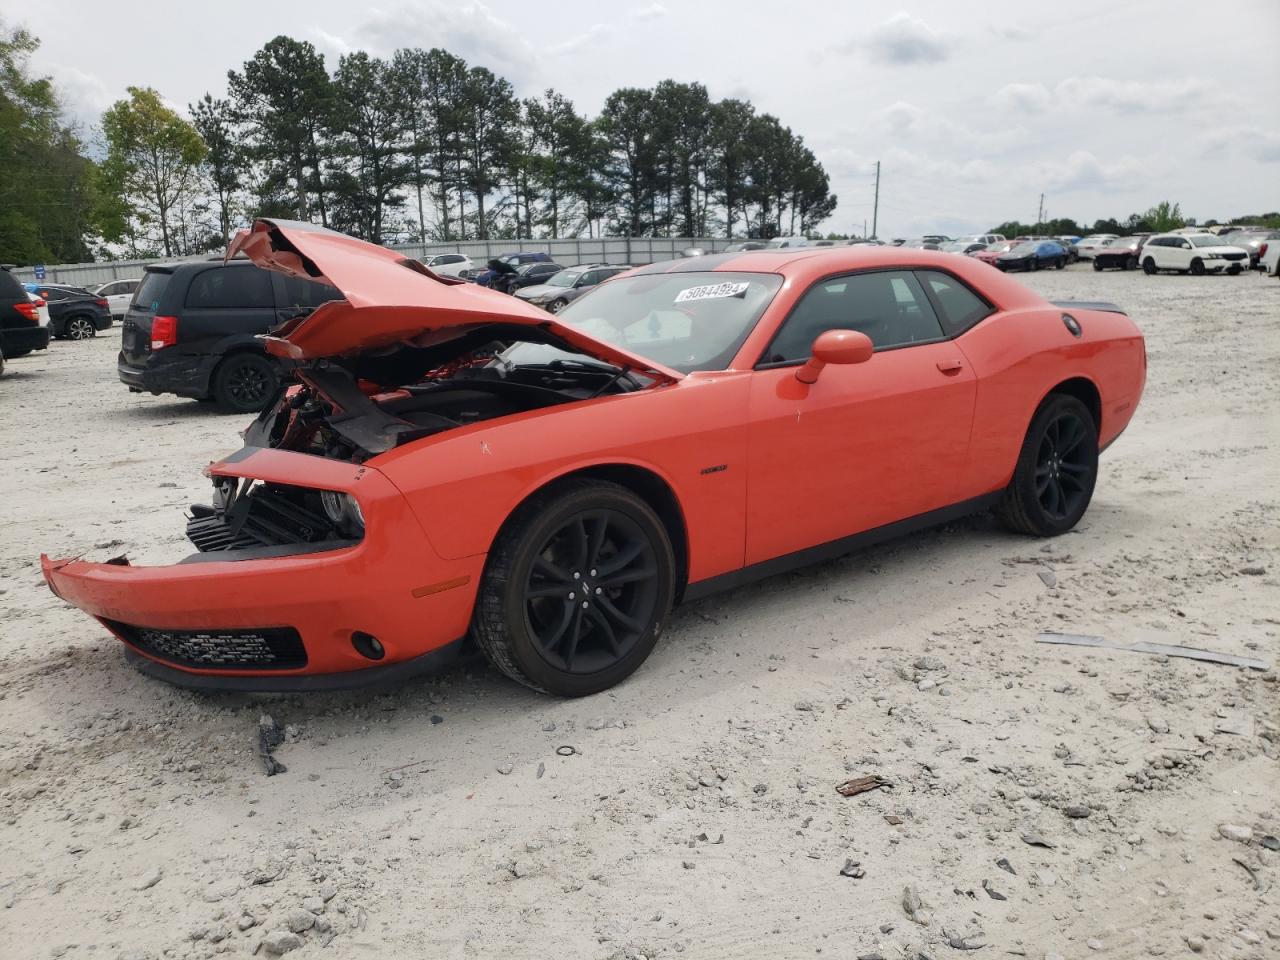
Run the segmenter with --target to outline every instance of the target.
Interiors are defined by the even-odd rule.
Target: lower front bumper
[[[201,690],[252,693],[295,693],[337,691],[384,685],[394,685],[420,675],[441,671],[462,659],[463,641],[457,640],[407,660],[386,665],[329,674],[214,675],[193,673],[147,657],[126,646],[125,655],[129,663],[143,674],[184,688]]]

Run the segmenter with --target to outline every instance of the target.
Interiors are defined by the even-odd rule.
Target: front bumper
[[[402,494],[377,470],[286,451],[248,449],[209,468],[213,475],[251,478],[350,493],[360,502],[368,526],[364,538],[350,547],[237,560],[220,559],[214,550],[172,566],[134,567],[122,561],[99,563],[41,557],[44,577],[55,594],[99,620],[125,644],[130,658],[163,679],[201,687],[248,690],[336,689],[415,673],[445,657],[421,658],[451,646],[467,632],[484,556],[446,561],[436,555]],[[254,638],[269,633],[296,635],[302,648],[271,664]],[[385,653],[376,660],[360,652],[353,640],[356,633],[375,637]]]

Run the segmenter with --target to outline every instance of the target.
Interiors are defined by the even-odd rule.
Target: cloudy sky
[[[617,86],[649,86],[664,78],[704,82],[713,98],[744,97],[803,136],[830,174],[841,204],[826,229],[858,232],[871,217],[875,160],[882,161],[880,235],[976,231],[1011,218],[1033,221],[1043,191],[1047,214],[1086,221],[1143,210],[1163,199],[1179,201],[1186,215],[1204,219],[1280,208],[1280,0],[1238,0],[1224,4],[1169,0],[1073,0],[1069,3],[879,2],[700,0],[562,0],[556,3],[462,0],[282,0],[204,4],[189,21],[178,12],[197,7],[183,3],[0,0],[0,17],[29,26],[44,42],[35,64],[56,79],[71,110],[88,125],[130,85],[151,85],[177,106],[208,92],[225,93],[225,74],[279,32],[313,42],[330,61],[355,48],[386,56],[399,46],[440,46],[507,77],[523,96],[554,86],[592,116]]]

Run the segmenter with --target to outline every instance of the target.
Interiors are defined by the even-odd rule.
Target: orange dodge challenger
[[[146,673],[189,686],[247,690],[332,689],[409,675],[441,663],[469,638],[509,678],[566,697],[600,692],[633,673],[653,651],[674,603],[989,507],[1021,533],[1049,537],[1072,529],[1090,504],[1101,452],[1127,427],[1145,385],[1146,357],[1142,334],[1120,308],[1104,303],[1050,303],[987,264],[943,253],[890,247],[804,248],[713,255],[653,264],[617,276],[554,316],[502,294],[439,275],[392,251],[306,224],[260,219],[231,244],[262,267],[329,284],[344,294],[263,337],[263,348],[292,372],[292,381],[246,431],[244,448],[211,466],[212,503],[192,507],[186,531],[198,552],[175,566],[153,567],[42,557],[44,576],[55,594],[95,617],[125,644],[126,655]]]

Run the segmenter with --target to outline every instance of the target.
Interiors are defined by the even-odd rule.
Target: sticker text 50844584
[[[727,282],[691,287],[680,291],[674,299],[675,303],[740,296],[749,288],[749,282]]]

